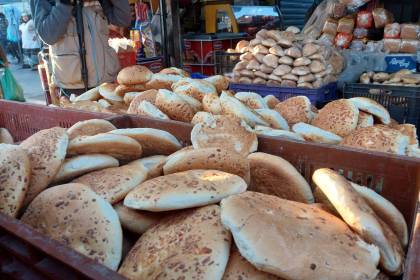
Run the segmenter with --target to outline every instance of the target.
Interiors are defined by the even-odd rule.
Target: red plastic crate
[[[209,63],[215,63],[215,57],[216,51],[223,51],[223,45],[221,40],[210,40],[188,39],[184,39],[186,61],[196,63],[200,63],[204,64]]]

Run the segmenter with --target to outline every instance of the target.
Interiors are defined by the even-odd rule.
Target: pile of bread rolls
[[[303,40],[297,40],[297,34],[299,30],[292,29],[289,31],[267,30],[263,29],[256,34],[256,38],[246,43],[241,40],[241,51],[246,51],[240,56],[241,61],[237,63],[233,70],[233,82],[249,84],[259,84],[272,86],[314,88],[319,88],[324,85],[337,80],[337,76],[344,70],[344,59],[336,50],[317,41]]]
[[[130,279],[380,279],[402,274],[408,237],[407,226],[403,216],[392,203],[368,188],[351,183],[331,169],[318,169],[311,177],[316,186],[314,192],[303,176],[287,161],[277,156],[256,152],[258,145],[257,136],[234,116],[215,116],[213,120],[196,124],[191,134],[192,146],[183,148],[178,138],[166,131],[147,128],[118,129],[105,120],[92,120],[80,122],[67,130],[57,127],[38,132],[18,145],[0,144],[0,165],[2,172],[2,187],[0,191],[0,211],[13,217],[19,217],[22,222]],[[135,235],[135,240],[132,244],[129,237]]]
[[[400,70],[400,71],[390,74],[391,73],[379,72],[376,73],[371,71],[363,73],[360,77],[360,83],[367,84],[380,84],[394,86],[401,86],[420,87],[420,74],[415,74],[409,70]]]

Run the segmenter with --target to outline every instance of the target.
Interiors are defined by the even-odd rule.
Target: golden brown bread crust
[[[116,129],[116,128],[113,124],[106,120],[98,119],[93,119],[89,120],[83,121],[78,122],[68,129],[67,131],[70,141],[78,136],[91,136],[102,133],[105,133]]]
[[[158,93],[158,91],[154,89],[150,89],[152,90],[147,90],[140,93],[135,97],[134,98],[131,102],[127,112],[129,114],[138,114],[138,108],[142,101],[147,101],[155,105],[156,97]]]
[[[290,126],[300,122],[309,123],[311,122],[313,116],[311,108],[311,104],[308,98],[304,96],[296,96],[298,97],[293,97],[286,100],[276,105],[275,110],[279,112],[287,121]]]
[[[118,84],[129,85],[144,84],[148,82],[152,77],[153,73],[146,67],[141,65],[133,65],[122,69],[119,73],[117,77]]]

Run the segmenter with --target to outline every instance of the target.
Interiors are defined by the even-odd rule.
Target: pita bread
[[[408,145],[406,149],[406,155],[411,157],[420,158],[420,150],[418,145]]]
[[[123,276],[132,279],[221,279],[228,261],[231,242],[231,236],[229,232],[225,230],[220,221],[220,207],[215,205],[183,211],[169,216],[144,233],[138,241],[125,259],[119,271]]]
[[[59,170],[66,156],[66,152],[69,142],[68,136],[64,128],[57,127],[49,129],[42,130],[34,134],[25,140],[19,146],[23,148],[29,157],[31,168],[31,175],[30,184],[24,200],[24,205],[28,205],[34,198],[52,182]]]
[[[92,119],[84,121],[80,121],[75,124],[67,130],[67,134],[69,135],[69,139],[71,140],[79,136],[91,136],[96,135],[102,133],[106,133],[113,130],[117,129],[113,124],[106,120],[100,119]]]
[[[131,102],[127,112],[129,114],[137,114],[139,113],[138,109],[140,104],[144,101],[147,101],[154,105],[155,105],[156,99],[158,92],[157,90],[153,89],[145,91],[144,91],[137,94]]]
[[[118,86],[119,85],[112,83],[104,83],[99,86],[99,92],[101,96],[108,100],[113,101],[119,102],[123,102],[123,98],[115,92]]]
[[[290,131],[275,129],[268,127],[260,126],[256,126],[254,130],[256,134],[264,136],[275,137],[281,138],[285,138],[290,140],[305,141],[305,139],[300,135],[296,133]]]
[[[104,154],[112,156],[119,160],[128,161],[137,159],[141,157],[142,153],[142,148],[140,144],[136,141],[129,137],[123,135],[119,135],[108,133],[100,134],[92,136],[79,136],[70,141],[67,152],[70,155],[97,154]]]
[[[86,100],[91,101],[97,101],[101,96],[99,92],[99,87],[95,87],[91,89],[76,97],[74,101],[74,102]]]
[[[409,144],[412,145],[417,145],[418,147],[419,143],[417,137],[417,130],[415,125],[411,124],[399,124],[393,127],[393,128],[397,130],[403,134],[410,138],[410,140]]]
[[[362,97],[353,97],[355,98],[350,98],[349,101],[353,103],[359,110],[364,111],[376,117],[384,124],[390,124],[391,120],[390,119],[390,115],[387,109],[380,104],[373,100],[368,98]]]
[[[315,201],[310,187],[306,180],[302,176],[289,162],[280,157],[264,153],[254,153],[248,156],[251,173],[251,183],[249,187],[249,190],[277,196],[286,199],[304,203],[312,203]]]
[[[228,263],[224,274],[222,280],[236,280],[240,279],[245,280],[282,280],[281,278],[259,270],[249,263],[245,258],[241,256],[237,248],[234,245],[230,254]]]
[[[124,102],[126,105],[130,105],[132,101],[133,101],[135,97],[139,95],[142,92],[133,91],[135,92],[127,92],[124,96]]]
[[[264,99],[268,108],[270,109],[274,109],[276,106],[276,105],[280,103],[280,100],[273,95],[268,95],[264,97]]]
[[[147,117],[159,119],[164,120],[170,120],[168,116],[161,111],[154,105],[151,103],[147,101],[142,101],[137,109],[137,111],[138,115],[143,116],[147,116]]]
[[[403,247],[406,247],[408,244],[408,232],[407,225],[405,221],[404,217],[398,209],[389,201],[371,189],[351,182],[352,187],[356,189],[359,194],[379,217],[389,226],[399,239]]]
[[[203,107],[202,108],[202,103],[196,99],[190,96],[183,94],[178,94],[179,98],[180,97],[192,107],[195,112],[202,111]]]
[[[305,96],[297,96],[288,99],[276,105],[275,110],[279,112],[283,118],[285,118],[289,125],[292,126],[297,123],[301,122],[308,123],[312,120],[313,114],[311,108],[311,103],[309,99]]]
[[[26,210],[22,217],[21,221],[32,227],[37,231],[53,239],[106,266],[111,269],[116,270],[121,260],[122,246],[122,231],[118,216],[110,204],[92,191],[86,186],[79,184],[68,184],[50,188],[44,191],[35,198]]]
[[[301,136],[305,138],[305,140],[319,143],[332,144],[338,144],[342,141],[341,137],[333,133],[305,123],[298,123],[293,126],[292,130],[296,133],[300,134]]]
[[[21,147],[7,144],[0,144],[0,213],[16,218],[22,206],[29,185],[31,173],[31,167],[29,158],[25,151]]]
[[[201,102],[206,94],[217,94],[217,91],[215,86],[209,82],[204,80],[200,80],[188,78],[184,78],[172,85],[172,88],[175,93],[188,95],[200,101]]]
[[[105,99],[99,99],[97,102],[100,107],[104,109],[108,108],[112,106],[112,104]]]
[[[338,218],[324,211],[315,208],[309,205],[283,199],[273,196],[252,192],[247,192],[229,197],[221,201],[221,217],[223,225],[230,230],[241,255],[259,270],[270,273],[285,279],[373,279],[379,271],[376,269],[379,259],[378,249],[374,246],[367,244],[351,231],[345,223]]]
[[[169,155],[173,153],[182,148],[182,146],[178,139],[170,133],[166,131],[157,129],[149,128],[133,128],[129,129],[120,129],[109,132],[118,135],[122,135],[127,136],[137,141],[141,145],[143,152],[143,156],[156,155]]]
[[[197,112],[194,116],[191,122],[191,124],[196,125],[194,124],[203,123],[210,123],[214,122],[214,117],[211,113],[203,112]]]
[[[405,155],[407,147],[409,143],[409,138],[399,132],[399,131],[382,126],[370,126],[372,127],[361,128],[357,130],[348,136],[343,138],[341,145],[348,147],[350,147],[375,151],[388,153],[392,153],[400,155]]]
[[[114,204],[122,200],[127,194],[129,192],[147,179],[147,171],[144,167],[142,171],[138,166],[134,167],[129,165],[125,165],[120,167],[113,167],[92,172],[73,180],[73,183],[79,183],[88,186],[101,197],[109,202],[109,203]]]
[[[281,114],[274,110],[268,109],[257,109],[256,111],[272,128],[277,129],[286,130],[288,131],[290,129],[288,124],[286,120],[281,116]]]
[[[229,79],[226,77],[222,75],[216,75],[203,79],[208,82],[209,82],[214,85],[218,93],[220,93],[224,90],[227,90],[229,87]]]
[[[312,122],[312,126],[313,125],[322,129],[333,133],[341,137],[345,137],[351,133],[356,129],[358,121],[359,111],[355,105],[351,101],[344,99],[340,99],[328,103],[325,107],[320,110],[317,115]]]
[[[178,75],[184,77],[190,77],[190,74],[188,72],[178,68],[174,67],[168,67],[170,68],[165,68],[160,71],[159,73],[163,74],[172,75]]]
[[[118,85],[115,89],[115,94],[123,98],[127,92],[140,92],[146,90],[146,88],[144,84],[140,84],[136,85]]]
[[[359,111],[359,116],[357,125],[356,129],[372,126],[374,125],[374,119],[372,115],[364,112],[363,111]]]
[[[357,233],[368,242],[378,246],[381,255],[380,264],[389,274],[396,276],[402,274],[404,255],[404,251],[397,237],[392,231],[374,212],[346,179],[334,171],[329,169],[317,169],[313,175],[313,181],[322,191],[328,198],[345,222]]]
[[[257,150],[258,144],[258,140],[256,134],[247,130],[247,128],[243,125],[241,121],[235,118],[227,116],[214,116],[214,122],[210,123],[200,123],[195,125],[191,133],[191,140],[192,144],[195,149],[204,148],[220,148],[226,150],[231,150],[245,156]]]
[[[140,65],[132,65],[134,66],[129,66],[122,69],[119,73],[117,77],[118,84],[129,85],[144,84],[151,80],[153,74],[147,67]]]
[[[90,172],[112,167],[118,167],[119,163],[117,159],[107,155],[97,154],[93,154],[89,155],[84,155],[78,156],[71,158],[65,160],[59,171],[55,177],[52,183],[58,183],[68,181],[75,178]]]
[[[157,156],[152,156],[143,158],[132,162],[128,164],[128,165],[136,167],[141,169],[146,168],[147,172],[147,180],[163,175],[163,167],[165,163],[167,158],[166,156],[156,155]]]
[[[14,140],[12,136],[9,131],[5,128],[0,128],[0,145],[1,143],[8,144],[14,144]]]
[[[268,126],[268,123],[262,119],[259,115],[255,113],[251,110],[239,100],[233,97],[231,97],[223,93],[220,98],[222,110],[222,114],[233,116],[240,119],[245,121],[248,125],[252,126],[259,125],[263,125]]]
[[[119,217],[120,222],[122,227],[134,233],[143,234],[147,230],[159,222],[165,215],[165,214],[134,210],[124,206],[123,203],[119,203],[113,206]]]
[[[156,73],[158,74],[153,74],[151,80],[147,82],[145,86],[147,90],[148,89],[157,89],[155,90],[164,89],[171,90],[172,88],[172,84],[176,83],[177,82],[184,77],[176,75],[171,75],[160,73]]]
[[[238,176],[224,172],[215,170],[189,170],[187,171],[166,175],[149,180],[143,183],[128,193],[124,200],[124,205],[130,208],[157,212],[197,207],[217,203],[227,196],[243,192],[247,189],[247,185],[243,179]]]
[[[235,152],[218,148],[204,148],[202,149],[191,149],[180,151],[169,156],[166,161],[165,165],[163,167],[163,171],[165,175],[189,170],[200,169],[206,169],[222,171],[242,177],[248,185],[250,181],[250,169],[249,162],[246,158]]]
[[[236,98],[242,102],[251,109],[262,109],[267,108],[266,102],[264,100],[259,94],[251,92],[239,92],[235,94],[235,98]]]
[[[157,95],[155,104],[161,111],[167,115],[170,119],[189,123],[192,119],[196,113],[192,106],[178,95],[168,90],[160,89]]]
[[[205,95],[202,102],[204,111],[211,113],[215,115],[220,115],[222,112],[221,102],[219,96],[211,94],[207,94],[209,95]]]

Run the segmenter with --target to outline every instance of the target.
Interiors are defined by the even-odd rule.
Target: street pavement
[[[21,65],[14,64],[10,64],[10,68],[14,76],[23,89],[25,98],[27,102],[45,105],[46,104],[44,94],[42,87],[41,82],[38,71],[33,71],[30,69],[22,69]]]

